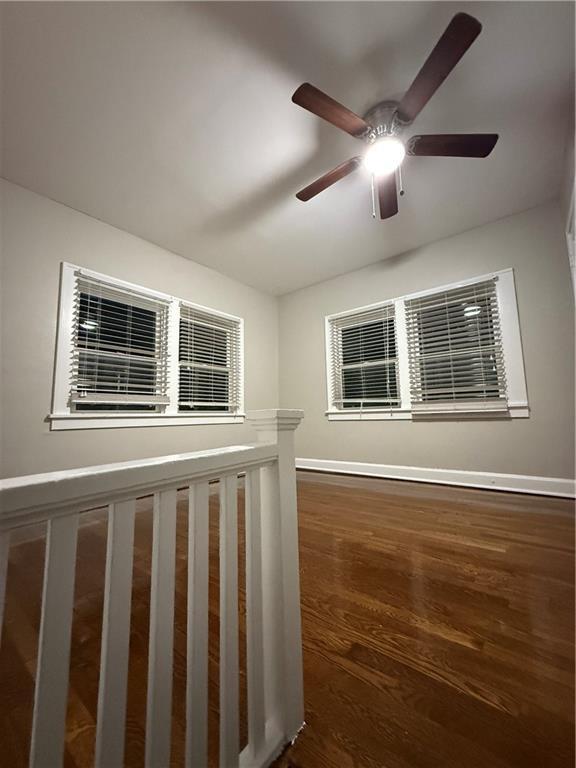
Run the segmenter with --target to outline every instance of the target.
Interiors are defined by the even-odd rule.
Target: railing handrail
[[[83,511],[126,499],[145,495],[167,488],[174,488],[180,483],[215,479],[228,472],[240,472],[278,459],[278,445],[271,443],[257,443],[163,456],[4,479],[0,481],[0,531],[43,521],[75,512]]]

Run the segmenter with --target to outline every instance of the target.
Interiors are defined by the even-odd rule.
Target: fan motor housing
[[[363,117],[366,122],[374,129],[367,135],[367,139],[371,144],[378,139],[386,136],[397,137],[402,133],[404,127],[397,117],[398,107],[399,102],[391,100],[387,100],[378,103],[368,110]]]

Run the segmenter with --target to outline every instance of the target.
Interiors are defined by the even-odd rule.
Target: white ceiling
[[[22,3],[3,3],[3,175],[10,180],[240,280],[273,293],[285,293],[541,203],[556,196],[561,184],[572,94],[574,9],[572,3],[539,2],[445,3],[422,2],[118,3]],[[311,82],[360,114],[378,100],[402,95],[455,12],[473,13],[484,25],[479,38],[418,118],[413,132],[498,132],[500,140],[489,159],[408,158],[404,166],[405,193],[398,216],[385,222],[371,218],[368,180],[361,170],[305,204],[294,199],[296,190],[358,151],[360,143],[291,103],[291,94],[302,81]]]

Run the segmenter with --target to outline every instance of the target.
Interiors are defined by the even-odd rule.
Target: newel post
[[[297,506],[294,433],[304,415],[302,410],[282,409],[248,412],[247,422],[258,432],[258,442],[278,444],[278,470],[268,475],[268,483],[263,480],[263,561],[265,626],[264,630],[265,660],[268,678],[267,692],[267,715],[281,720],[284,733],[287,739],[295,738],[304,721],[302,655]]]

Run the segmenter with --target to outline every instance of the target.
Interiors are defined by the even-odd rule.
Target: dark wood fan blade
[[[411,155],[424,156],[469,157],[485,158],[489,155],[498,141],[498,134],[440,134],[436,135],[415,135],[407,142],[407,153]]]
[[[300,201],[307,201],[338,181],[351,173],[358,167],[361,162],[361,157],[357,156],[346,161],[316,180],[311,184],[297,193],[296,196]]]
[[[412,122],[456,65],[480,33],[482,26],[478,20],[466,13],[458,13],[453,18],[401,101],[398,108],[398,117],[404,122]]]
[[[329,122],[344,131],[355,137],[361,137],[372,129],[363,119],[309,83],[303,83],[295,92],[292,97],[292,101],[298,105]]]
[[[377,179],[378,194],[381,219],[386,219],[391,217],[398,213],[398,205],[397,194],[396,177],[395,172]]]

